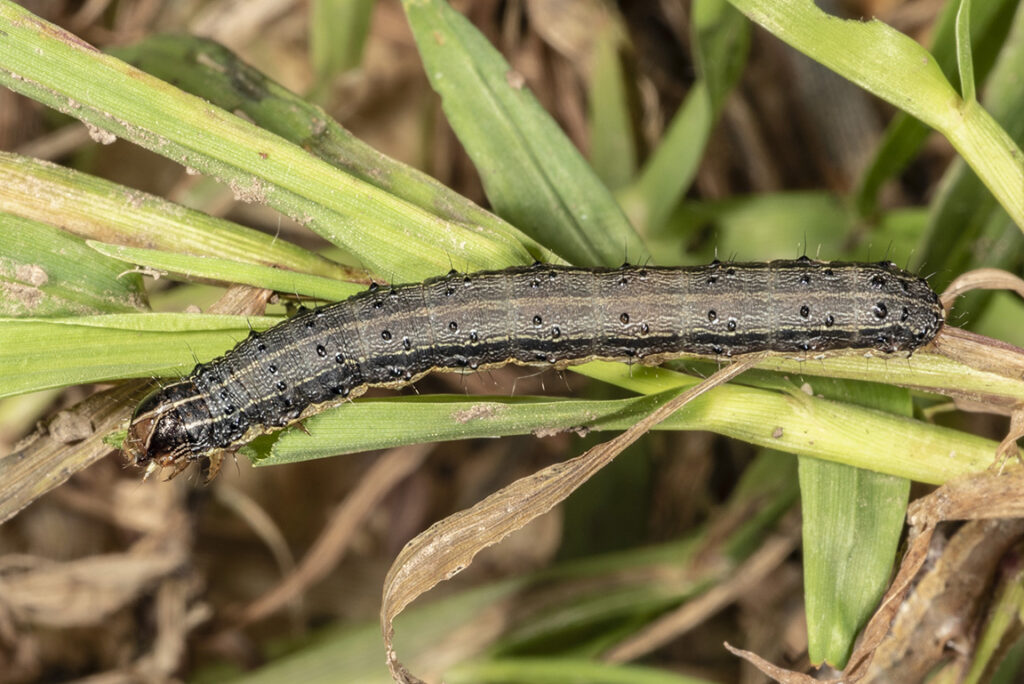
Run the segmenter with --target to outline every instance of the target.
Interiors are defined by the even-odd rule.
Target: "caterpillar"
[[[934,338],[944,322],[940,301],[924,280],[890,262],[868,263],[822,262],[804,258],[757,263],[713,263],[705,266],[673,268],[626,265],[620,268],[578,268],[541,264],[468,274],[454,272],[419,283],[372,288],[343,301],[306,311],[262,333],[254,332],[223,356],[195,367],[190,375],[154,391],[139,404],[129,425],[124,450],[133,463],[149,470],[171,466],[175,474],[194,461],[209,464],[214,455],[237,448],[258,434],[293,423],[327,405],[355,397],[371,386],[401,387],[433,371],[492,367],[512,363],[563,367],[595,359],[656,362],[679,355],[726,357],[756,352],[812,354],[841,349],[866,349],[885,353],[910,352]]]

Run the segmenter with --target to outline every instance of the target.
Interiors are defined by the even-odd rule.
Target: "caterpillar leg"
[[[219,473],[223,465],[224,457],[225,453],[233,453],[235,452],[214,451],[208,456],[201,459],[199,463],[200,474],[204,484],[209,484]]]

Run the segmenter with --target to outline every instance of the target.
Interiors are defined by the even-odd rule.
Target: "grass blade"
[[[1017,145],[979,104],[961,100],[930,53],[910,38],[876,19],[866,22],[841,19],[828,15],[807,0],[729,0],[758,24],[813,59],[926,123],[946,136],[1023,231],[1024,223],[1024,154]]]
[[[639,262],[650,257],[616,202],[566,136],[514,74],[506,61],[466,19],[439,0],[406,0],[403,4],[432,87],[441,96],[445,114],[476,166],[488,196],[497,213],[548,246],[564,258],[577,265],[617,265],[627,258]]]
[[[224,352],[246,336],[250,328],[263,330],[280,321],[276,318],[173,314],[114,314],[110,315],[50,319],[0,318],[0,398],[42,389],[126,378],[177,376],[200,361],[207,361]]]
[[[366,279],[364,275],[273,236],[195,211],[155,196],[86,174],[44,162],[0,151],[0,210],[45,223],[58,224],[62,228],[78,235],[106,242],[124,244],[203,256],[214,256],[252,264],[274,265],[284,268],[336,279]],[[39,202],[39,196],[48,198],[46,202]]]
[[[976,101],[975,75],[974,70],[970,28],[971,0],[960,0],[959,8],[957,12],[956,23],[956,31],[957,61],[960,79],[961,97],[966,103]]]
[[[653,235],[659,231],[692,183],[713,127],[719,116],[726,97],[740,77],[749,47],[750,23],[724,0],[700,0],[694,4],[694,42],[700,77],[693,85],[655,152],[644,166],[636,182],[620,194],[620,199],[634,223]]]
[[[802,457],[798,460],[803,526],[804,580],[809,654],[812,664],[827,662],[838,669],[845,667],[852,651],[854,641],[873,613],[888,584],[903,527],[910,490],[910,480],[846,465]],[[849,401],[859,405],[886,410],[892,414],[909,416],[913,411],[908,390],[874,384],[815,381],[815,390],[827,397]]]
[[[860,216],[871,216],[877,211],[878,193],[885,181],[901,172],[916,154],[928,136],[929,128],[919,120],[903,112],[898,112],[889,123],[882,141],[871,163],[864,171],[854,195],[854,203]],[[1018,0],[988,0],[981,3],[973,3],[970,20],[975,78],[977,82],[984,82],[1006,37]],[[955,31],[957,8],[951,1],[946,6],[934,30],[931,51],[938,65],[951,82],[958,78]]]
[[[133,45],[113,49],[112,54],[159,78],[173,82],[184,90],[207,100],[225,110],[242,112],[257,125],[299,146],[340,170],[450,222],[475,227],[494,240],[515,250],[524,245],[532,257],[547,262],[560,261],[553,253],[507,223],[421,171],[388,157],[354,136],[319,107],[294,94],[244,62],[228,49],[213,41],[199,37],[155,35]]]
[[[985,469],[994,462],[997,443],[961,432],[849,404],[729,384],[709,392],[664,422],[658,429],[708,430],[765,447],[846,464],[925,482],[940,483],[957,476]],[[660,394],[627,399],[602,401],[543,398],[480,397],[471,400],[460,397],[432,396],[381,400],[363,399],[311,417],[303,423],[309,434],[295,428],[284,431],[275,442],[269,436],[252,443],[247,452],[258,465],[269,465],[420,442],[526,434],[539,430],[573,430],[582,425],[591,430],[623,430],[650,413]]]
[[[337,301],[347,298],[366,288],[362,285],[263,266],[247,264],[231,260],[208,256],[196,256],[177,254],[164,251],[111,245],[94,241],[87,241],[88,246],[100,253],[114,259],[162,271],[181,274],[187,277],[243,284],[287,294],[299,295],[326,301]]]
[[[963,160],[956,160],[947,170],[939,187],[939,195],[932,201],[928,227],[921,240],[917,262],[936,272],[935,287],[942,288],[958,274],[979,266],[1000,266],[1017,271],[1024,251],[1024,243],[1019,230],[1023,224],[1013,227],[1013,220],[985,189],[978,178]],[[1020,5],[1013,20],[1008,38],[993,68],[985,89],[984,103],[1016,142],[1024,141],[1024,89],[1020,88],[1020,64],[1024,63],[1024,5]],[[958,304],[958,308],[974,316],[981,314],[980,297],[972,294],[966,301]],[[977,244],[988,244],[984,258],[975,257]]]
[[[532,260],[525,248],[498,242],[474,228],[455,224],[339,170],[277,136],[98,51],[72,35],[39,19],[20,7],[6,0],[0,3],[0,31],[4,31],[5,57],[0,73],[0,83],[59,110],[71,113],[96,129],[98,137],[120,136],[229,184],[240,199],[266,203],[299,220],[325,238],[353,254],[373,272],[415,281],[450,270],[453,254],[459,255],[458,267],[469,270],[503,267]]]
[[[126,272],[123,264],[100,255],[89,249],[81,239],[51,226],[0,212],[0,228],[4,235],[4,247],[0,259],[0,316],[30,316],[39,317],[102,313],[119,313],[143,310],[146,302],[140,276]]]

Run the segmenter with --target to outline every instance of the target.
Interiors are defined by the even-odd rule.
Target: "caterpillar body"
[[[923,279],[890,263],[821,262],[803,259],[674,268],[626,266],[617,269],[564,267],[542,264],[469,274],[452,273],[420,283],[372,288],[341,302],[306,311],[262,333],[255,332],[223,356],[195,367],[191,374],[152,393],[139,404],[130,424],[123,450],[139,466],[182,468],[244,444],[257,434],[293,423],[324,406],[357,396],[371,386],[399,387],[435,370],[476,369],[512,363],[564,366],[596,359],[654,362],[680,355],[726,357],[755,352],[814,354],[837,349],[868,349],[886,353],[909,352],[933,339],[944,322],[940,300]]]

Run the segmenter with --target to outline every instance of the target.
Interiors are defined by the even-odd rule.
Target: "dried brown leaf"
[[[975,290],[1005,290],[1014,291],[1024,299],[1024,280],[1017,276],[1004,270],[989,268],[982,268],[963,273],[953,280],[940,297],[944,309],[948,312],[951,308],[956,298],[964,293]]]
[[[997,451],[1000,467],[1004,467],[1009,459],[1015,456],[1017,460],[1023,462],[1020,451],[1017,446],[1017,441],[1024,437],[1024,404],[1018,404],[1011,412],[1010,426],[1007,435],[1002,441]]]
[[[953,653],[962,660],[970,651],[983,596],[987,595],[1001,560],[1007,551],[1024,533],[1024,518],[1006,519],[972,520],[957,531],[950,539],[932,566],[918,578],[913,591],[901,605],[885,638],[874,652],[870,667],[861,682],[923,681],[929,672]]]
[[[936,527],[940,522],[952,520],[973,520],[1024,517],[1024,499],[1019,495],[1024,488],[1024,471],[1016,469],[1003,475],[992,471],[949,482],[929,495],[911,503],[908,509],[907,519],[911,526],[907,549],[897,575],[867,627],[851,659],[846,671],[850,681],[856,681],[867,673],[875,652],[886,637],[902,605],[903,598],[927,558]]]
[[[273,291],[232,284],[217,301],[209,307],[208,313],[224,315],[257,315],[263,313],[267,302],[273,294]]]
[[[977,369],[1013,379],[1024,379],[1024,350],[1009,343],[950,326],[945,326],[940,333],[931,344],[931,350]]]
[[[394,619],[415,599],[441,582],[451,578],[466,568],[481,550],[497,543],[532,520],[552,509],[652,427],[704,392],[737,376],[760,360],[760,355],[750,355],[734,362],[695,386],[669,399],[640,422],[609,441],[596,446],[574,459],[548,467],[531,476],[519,480],[491,495],[472,507],[436,523],[407,544],[393,563],[385,580],[381,612],[381,625],[385,640],[388,663],[393,679],[404,684],[418,684],[423,682],[403,666],[393,647]]]
[[[909,505],[907,518],[911,526],[907,549],[897,574],[864,631],[841,678],[826,681],[859,682],[866,677],[873,681],[921,681],[915,673],[932,667],[948,638],[938,639],[938,648],[928,651],[923,645],[935,643],[935,635],[950,625],[960,625],[969,609],[982,595],[1003,554],[1024,534],[1024,469],[1015,468],[1004,474],[992,470],[950,482]],[[927,559],[937,524],[953,520],[979,521],[965,526],[949,545],[946,553],[924,577],[918,576]],[[775,681],[797,684],[824,681],[773,665],[759,656],[726,644],[726,648],[749,662]],[[916,588],[912,599],[905,602],[904,598],[912,585]],[[885,663],[873,664],[876,654],[885,659]]]
[[[5,484],[0,490],[0,524],[12,517],[37,498],[62,484],[74,474],[101,459],[115,449],[103,440],[110,433],[123,426],[131,409],[148,391],[149,383],[144,381],[134,381],[89,397],[64,413],[74,414],[78,422],[91,424],[93,431],[91,435],[80,441],[69,443],[51,437],[47,429],[40,430],[23,442],[16,450],[0,459],[0,481]]]
[[[601,33],[608,30],[617,31],[624,35],[620,17],[615,13],[611,5],[600,0],[574,0],[570,2],[553,2],[549,0],[528,0],[527,8],[531,26],[544,41],[571,62],[582,74],[590,74],[596,42]]]
[[[778,682],[785,684],[821,684],[822,680],[817,679],[809,675],[776,666],[753,652],[736,648],[727,642],[723,644],[725,648],[735,655],[747,661],[767,676]]]
[[[55,563],[40,560],[39,566],[6,572],[0,579],[0,610],[12,616],[17,622],[27,625],[59,628],[96,625],[112,613],[137,599],[141,593],[150,589],[166,576],[183,565],[186,559],[185,548],[170,548],[161,553],[127,553],[98,555],[64,563]]]

